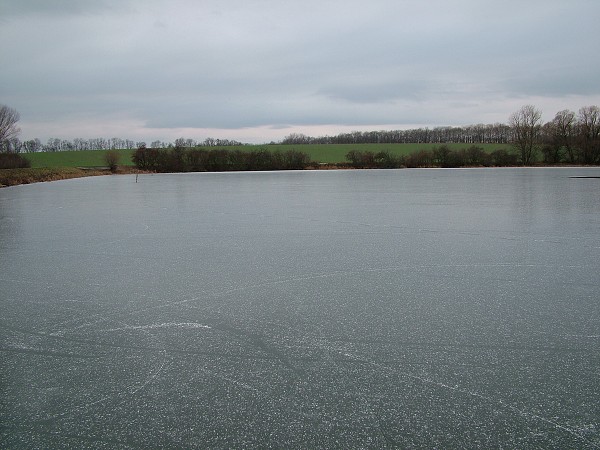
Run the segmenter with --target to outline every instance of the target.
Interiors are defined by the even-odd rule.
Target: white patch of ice
[[[210,326],[197,323],[176,323],[170,322],[168,323],[154,324],[135,326],[128,326],[119,328],[107,329],[102,331],[110,332],[114,331],[135,330],[145,330],[154,329],[171,328],[194,329],[210,329]]]

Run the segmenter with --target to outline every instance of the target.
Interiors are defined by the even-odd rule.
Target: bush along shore
[[[311,166],[310,158],[308,154],[294,150],[280,151],[270,151],[266,149],[261,149],[249,151],[218,149],[209,150],[205,149],[175,147],[170,149],[163,149],[140,147],[132,154],[132,159],[136,167],[142,170],[160,172],[191,172],[254,171],[277,170],[301,170]]]
[[[141,170],[159,172],[246,171],[269,170],[294,170],[328,168],[381,168],[379,169],[434,167],[495,167],[519,165],[519,159],[516,153],[502,149],[498,149],[488,153],[483,148],[476,146],[454,151],[444,144],[431,150],[422,150],[406,155],[395,155],[385,151],[376,152],[352,150],[347,153],[344,162],[322,165],[311,161],[308,154],[294,150],[280,151],[271,151],[264,149],[250,151],[218,149],[177,148],[161,149],[141,147],[134,152],[132,159],[137,168]]]
[[[356,168],[432,168],[436,167],[447,168],[470,167],[503,167],[519,165],[519,158],[516,153],[502,149],[497,149],[491,152],[487,152],[481,147],[474,145],[463,149],[453,150],[447,145],[442,145],[431,150],[421,150],[405,155],[396,156],[387,152],[351,151],[346,154],[346,159],[351,167]]]

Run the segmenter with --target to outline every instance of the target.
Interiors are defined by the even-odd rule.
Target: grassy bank
[[[56,168],[34,168],[12,169],[6,169],[0,170],[0,187],[13,186],[23,184],[27,184],[41,182],[55,181],[83,177],[105,175],[112,175],[109,170],[98,169],[94,170],[76,168],[72,167],[58,167]],[[118,174],[131,173],[142,173],[134,167],[120,167],[116,173]]]
[[[378,152],[387,152],[393,157],[406,156],[424,150],[430,151],[443,144],[427,144],[411,143],[409,144],[327,144],[305,145],[271,145],[267,146],[268,149],[285,151],[287,149],[292,149],[306,153],[310,156],[311,160],[316,162],[331,164],[347,163],[346,154],[351,151],[380,153]],[[509,148],[509,144],[476,144],[487,152],[491,152],[500,148]],[[457,150],[467,148],[472,144],[456,144],[446,144],[452,150]]]

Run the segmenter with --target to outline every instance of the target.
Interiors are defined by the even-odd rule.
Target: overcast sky
[[[147,141],[213,137],[260,143],[279,140],[293,132],[316,136],[354,130],[404,129],[412,127],[507,122],[509,115],[523,105],[532,104],[542,110],[545,122],[562,109],[578,110],[581,106],[600,105],[600,0],[589,0],[209,0],[0,0],[0,34],[2,65],[0,72],[0,102],[20,111],[21,139],[116,137]]]

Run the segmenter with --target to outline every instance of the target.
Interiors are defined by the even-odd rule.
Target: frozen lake
[[[600,169],[563,168],[557,169],[501,169],[356,171],[150,175],[98,177],[0,189],[0,447],[5,448],[242,448],[374,448],[413,447],[600,448],[600,179],[571,177],[600,175]]]

